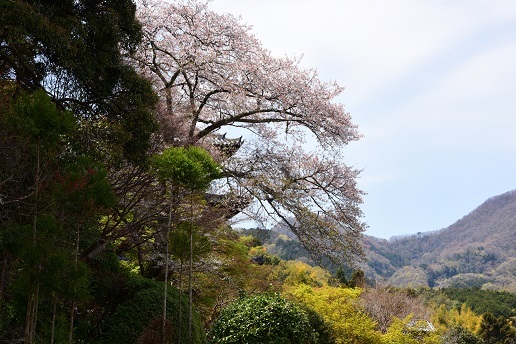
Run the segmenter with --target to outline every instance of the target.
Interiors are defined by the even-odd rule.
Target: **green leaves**
[[[315,332],[306,311],[300,306],[281,297],[277,294],[265,293],[250,297],[242,298],[223,310],[221,316],[214,325],[210,334],[211,343],[281,344],[295,343],[299,344],[318,343],[318,336]]]
[[[116,204],[116,197],[107,178],[107,171],[102,165],[93,161],[89,158],[84,156],[77,156],[74,160],[64,164],[60,171],[57,172],[54,180],[54,184],[56,201],[60,203],[61,208],[67,210],[71,213],[77,213],[76,217],[89,218],[99,214],[102,210],[110,208]]]
[[[126,63],[126,55],[135,50],[142,37],[141,26],[135,18],[136,4],[130,0],[87,1],[83,0],[39,1],[13,1],[1,0],[0,5],[0,21],[2,25],[2,45],[0,49],[0,78],[15,82],[22,90],[31,91],[43,88],[51,95],[56,104],[73,112],[80,119],[83,130],[88,127],[87,123],[102,121],[106,124],[82,137],[82,144],[96,149],[99,140],[105,139],[105,144],[120,144],[126,158],[133,163],[144,163],[150,144],[150,136],[157,128],[153,112],[157,99],[149,82]],[[112,126],[121,130],[124,140],[120,143],[120,135],[108,136]]]
[[[40,89],[29,95],[24,94],[18,98],[12,107],[12,110],[7,117],[7,124],[13,131],[35,143],[44,143],[46,147],[51,148],[55,147],[63,136],[71,134],[76,127],[76,121],[72,113],[59,110],[44,90]]]
[[[192,191],[198,191],[206,189],[210,185],[211,181],[220,177],[221,173],[220,167],[213,159],[207,151],[199,147],[192,146],[187,148],[181,147],[172,147],[167,149],[162,153],[153,157],[151,161],[159,178],[164,181],[168,181],[176,185]]]
[[[193,259],[195,260],[211,251],[211,245],[207,237],[203,235],[199,232],[199,228],[190,222],[186,221],[183,221],[178,224],[176,229],[171,232],[170,239],[171,254],[176,258],[182,261],[186,261],[188,259],[190,252],[190,241],[192,238]]]
[[[117,344],[136,343],[139,337],[145,335],[146,330],[156,330],[159,339],[161,321],[160,316],[162,302],[163,285],[153,282],[133,295],[117,307],[115,311],[103,326],[103,335],[94,343],[105,344]],[[173,337],[178,336],[178,328],[181,327],[181,344],[187,344],[187,315],[188,305],[185,298],[180,296],[181,291],[174,288],[169,288],[168,292],[167,305],[173,330]],[[193,327],[192,344],[200,344],[205,342],[202,327],[202,323],[196,311],[193,315]],[[159,341],[144,341],[142,340],[137,343],[156,343]],[[158,326],[152,326],[155,319],[159,319]],[[181,307],[182,315],[179,314],[179,304],[182,303]],[[174,337],[172,343],[178,343],[178,339]]]

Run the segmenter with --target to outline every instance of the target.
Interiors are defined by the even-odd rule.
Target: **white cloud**
[[[512,0],[460,0],[454,1],[366,0],[215,0],[210,5],[215,11],[242,15],[243,21],[253,25],[253,32],[275,56],[304,54],[303,66],[319,69],[322,80],[334,80],[347,88],[338,100],[344,103],[365,136],[361,141],[350,143],[347,162],[365,169],[358,184],[368,193],[364,207],[366,220],[371,226],[367,233],[382,236],[443,228],[464,215],[487,198],[516,187],[512,182],[516,149],[516,62],[516,3]]]
[[[497,10],[497,6],[487,6],[488,2],[468,3],[468,11],[464,11],[464,5],[450,5],[446,2],[418,2],[407,0],[384,1],[380,0],[359,1],[313,0],[301,1],[275,0],[253,1],[231,0],[221,0],[212,2],[212,9],[222,12],[228,11],[242,15],[243,21],[253,25],[253,30],[267,48],[279,56],[286,54],[305,55],[305,66],[318,68],[324,78],[336,79],[352,93],[356,100],[368,100],[367,95],[389,85],[397,79],[410,72],[431,56],[439,53],[473,29],[474,25],[483,25],[507,15],[507,11]]]
[[[516,88],[514,81],[516,77],[516,41],[513,40],[481,52],[473,56],[461,66],[451,73],[445,78],[440,86],[441,92],[460,102],[473,100],[478,102],[484,99],[504,99],[515,94]]]

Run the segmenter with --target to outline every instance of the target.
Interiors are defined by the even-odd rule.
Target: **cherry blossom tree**
[[[235,196],[230,202],[240,199],[251,201],[241,213],[263,223],[283,222],[314,256],[326,256],[336,261],[351,260],[361,255],[360,240],[365,225],[361,221],[360,207],[362,192],[357,188],[356,181],[359,171],[344,164],[342,150],[348,143],[361,137],[342,104],[332,102],[343,89],[335,83],[327,83],[320,80],[316,70],[302,68],[298,58],[274,58],[251,33],[251,29],[229,14],[219,14],[210,10],[207,3],[194,0],[175,1],[171,3],[152,0],[141,0],[138,4],[138,16],[144,31],[143,43],[133,61],[140,73],[150,80],[160,97],[159,118],[162,125],[164,143],[168,145],[199,145],[209,149],[214,157],[224,164],[224,185],[220,184],[218,190]],[[225,139],[226,132],[235,137],[242,135],[236,142]],[[222,142],[230,142],[231,152],[220,148]]]

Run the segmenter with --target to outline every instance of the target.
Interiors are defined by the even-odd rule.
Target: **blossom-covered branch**
[[[316,71],[303,69],[298,58],[274,58],[251,33],[250,28],[229,14],[218,14],[209,10],[207,3],[196,1],[176,1],[169,3],[148,0],[139,2],[138,15],[144,29],[144,40],[134,60],[135,65],[145,77],[152,81],[154,88],[161,98],[160,111],[164,139],[168,144],[179,145],[197,144],[207,147],[221,132],[236,128],[244,137],[244,142],[236,154],[224,160],[227,188],[240,195],[258,201],[245,210],[249,215],[266,214],[269,220],[286,221],[302,243],[313,253],[348,260],[361,253],[358,242],[364,225],[360,220],[362,214],[359,208],[362,192],[358,190],[355,181],[359,173],[342,162],[341,148],[360,137],[356,127],[342,105],[332,101],[343,89],[335,83],[321,82]],[[311,143],[312,152],[302,149]]]

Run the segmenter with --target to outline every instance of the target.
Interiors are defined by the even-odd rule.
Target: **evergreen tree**
[[[124,55],[129,54],[135,49],[141,38],[141,26],[135,18],[135,4],[129,0],[88,1],[84,0],[64,0],[60,1],[40,0],[0,0],[0,20],[2,27],[0,34],[0,77],[17,83],[23,89],[31,92],[43,88],[59,107],[68,109],[81,119],[81,150],[93,150],[101,139],[120,147],[132,161],[142,161],[149,144],[150,135],[155,128],[153,117],[150,112],[156,99],[149,84],[124,62]]]
[[[502,316],[498,317],[498,318],[491,313],[487,311],[483,316],[480,326],[479,334],[486,344],[511,343],[516,342],[516,332],[515,328],[511,325],[509,321]]]
[[[170,235],[172,224],[172,218],[178,207],[181,200],[178,196],[181,191],[187,190],[189,201],[189,221],[186,227],[188,229],[189,275],[188,273],[189,286],[188,339],[190,344],[192,332],[191,326],[192,322],[193,303],[192,296],[192,271],[194,255],[194,219],[193,213],[194,197],[200,193],[204,192],[213,180],[220,176],[220,170],[219,166],[211,157],[208,152],[199,147],[192,146],[187,148],[181,147],[172,147],[165,150],[160,155],[154,156],[152,162],[157,174],[159,178],[165,185],[169,184],[168,188],[171,195],[168,221],[164,235],[165,247],[165,258],[164,301],[162,323],[162,342],[165,343],[165,336],[167,313],[167,293],[169,269],[170,239]]]
[[[150,142],[150,135],[156,128],[152,111],[156,100],[150,85],[124,61],[141,39],[140,25],[135,18],[135,4],[129,0],[88,1],[0,0],[0,158],[0,259],[1,265],[0,310],[10,309],[10,323],[5,328],[5,340],[32,343],[39,340],[47,342],[73,342],[78,325],[75,321],[77,314],[86,314],[80,310],[91,295],[89,263],[81,259],[83,251],[96,239],[101,216],[106,215],[116,202],[106,168],[125,159],[132,163],[144,163]]]

